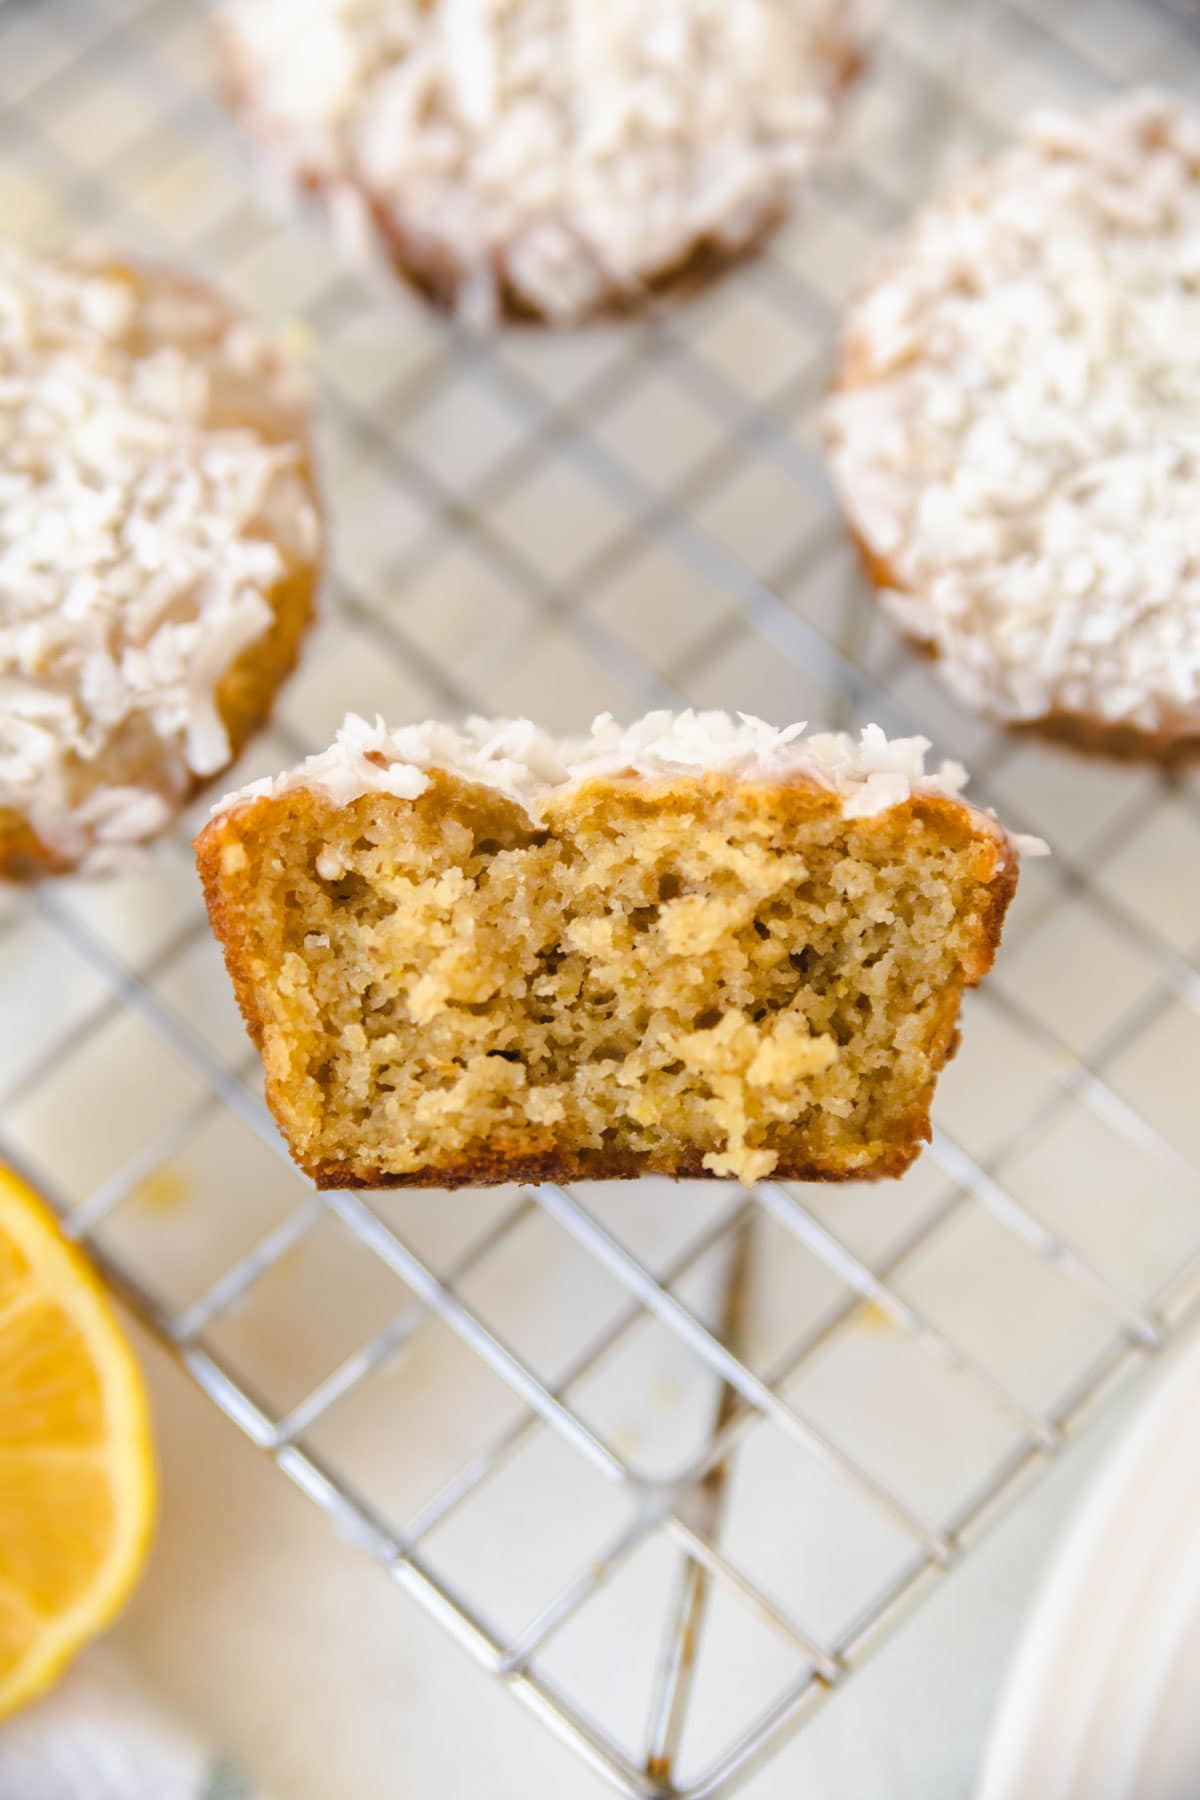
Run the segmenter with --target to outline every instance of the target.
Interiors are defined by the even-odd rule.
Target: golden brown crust
[[[194,842],[197,867],[204,895],[211,928],[221,946],[237,1003],[252,1042],[261,1049],[262,1025],[255,999],[255,991],[244,953],[244,942],[240,933],[235,908],[227,902],[227,892],[222,881],[221,861],[226,847],[239,841],[256,813],[271,804],[265,800],[214,817],[201,830]],[[268,1105],[273,1102],[268,1092]]]
[[[313,620],[321,577],[320,562],[293,569],[267,595],[275,620],[262,638],[243,652],[222,678],[217,690],[217,706],[230,737],[232,763],[247,743],[268,721],[279,690],[296,666],[305,634]],[[319,507],[319,497],[311,465],[306,457],[301,473],[313,505]],[[211,784],[216,776],[194,783],[192,795]]]
[[[961,988],[977,986],[992,966],[1019,874],[1019,860],[1010,839],[957,799],[933,794],[917,796],[879,816],[875,827],[881,834],[917,817],[929,823],[956,846],[974,840],[980,852],[979,879],[987,888],[987,910],[980,919],[975,958],[958,984],[947,991],[932,1033],[929,1082],[905,1113],[892,1122],[889,1139],[866,1163],[842,1166],[782,1155],[770,1179],[820,1182],[873,1180],[902,1174],[931,1136],[930,1108],[939,1072],[958,1049]],[[321,1188],[451,1187],[629,1178],[651,1175],[693,1180],[715,1179],[696,1152],[672,1158],[546,1149],[546,1133],[510,1134],[503,1144],[492,1142],[476,1156],[401,1174],[309,1158],[288,1132],[285,1095],[268,1073],[266,1100],[299,1167]],[[253,799],[213,818],[196,837],[195,853],[212,929],[221,945],[238,1004],[252,1041],[261,1048],[264,1031],[235,896],[221,869],[226,851],[254,839],[281,807],[311,829],[326,801],[311,791],[299,787],[280,797]],[[794,782],[784,786],[743,786],[764,809],[771,807],[793,822],[839,806],[837,798],[816,783]],[[694,799],[695,781],[645,785],[645,806],[682,815]],[[604,802],[605,780],[576,789],[571,805],[577,819]],[[434,780],[451,786],[456,779],[434,772]],[[708,782],[719,786],[730,778],[707,777]]]
[[[288,171],[299,190],[320,201],[338,185],[351,185],[365,206],[379,243],[397,277],[439,311],[456,312],[465,273],[436,246],[407,232],[388,202],[365,183],[333,176],[315,164],[293,164]],[[788,216],[788,207],[782,205],[764,218],[751,236],[734,248],[709,235],[700,238],[684,256],[660,268],[631,291],[612,290],[587,316],[593,322],[617,320],[634,314],[656,300],[682,301],[701,293],[730,271],[754,256]],[[252,103],[253,87],[228,22],[218,14],[213,24],[219,77],[227,102],[246,132],[271,155],[278,150]],[[539,326],[550,322],[513,287],[501,254],[491,261],[499,312],[505,324]],[[844,47],[832,93],[836,102],[861,74],[867,59],[863,50]]]
[[[1167,769],[1193,763],[1200,755],[1200,734],[1179,735],[1169,732],[1152,733],[1128,724],[1112,724],[1087,715],[1055,713],[1041,719],[1013,724],[1011,730],[1048,740],[1084,755],[1123,761],[1153,761]]]
[[[510,1156],[492,1155],[406,1174],[364,1173],[346,1164],[299,1165],[319,1189],[381,1189],[403,1187],[450,1189],[513,1184],[531,1186],[587,1180],[622,1180],[653,1176],[676,1180],[718,1180],[695,1154],[667,1163],[647,1157],[591,1155],[579,1156],[557,1153],[530,1155],[515,1153]],[[770,1181],[846,1182],[899,1176],[909,1167],[930,1135],[929,1128],[913,1134],[907,1146],[898,1145],[869,1164],[857,1169],[830,1169],[812,1163],[780,1161],[769,1177]]]
[[[17,882],[29,881],[44,875],[62,872],[68,865],[47,846],[39,840],[26,819],[12,807],[1,807],[0,812],[0,879]]]

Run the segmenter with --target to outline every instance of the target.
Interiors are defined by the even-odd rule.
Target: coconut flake
[[[379,716],[373,722],[348,714],[332,746],[277,777],[259,780],[225,796],[212,810],[215,816],[248,802],[311,789],[341,807],[371,793],[385,792],[414,800],[427,789],[432,768],[505,793],[536,821],[553,799],[592,780],[633,776],[653,782],[722,773],[747,782],[814,782],[840,797],[845,818],[876,816],[921,794],[959,800],[968,776],[959,763],[945,762],[927,772],[924,760],[931,744],[922,736],[889,740],[877,725],[867,725],[857,739],[846,733],[807,734],[803,723],[777,728],[752,715],[689,711],[656,711],[625,727],[606,714],[597,716],[587,737],[554,737],[525,719],[468,718],[460,729],[434,720],[389,730]],[[1013,839],[1026,855],[1049,853],[1039,838]],[[971,809],[992,831],[1001,831],[990,815]]]

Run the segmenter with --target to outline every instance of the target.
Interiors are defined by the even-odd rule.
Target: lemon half
[[[52,1214],[14,1173],[0,1166],[0,1718],[44,1690],[78,1649],[107,1625],[128,1595],[146,1556],[155,1505],[155,1481],[147,1402],[138,1368],[104,1290],[83,1257],[62,1235]]]

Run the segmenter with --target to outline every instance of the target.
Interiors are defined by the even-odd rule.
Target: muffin
[[[227,0],[219,16],[219,40],[228,88],[245,123],[294,185],[319,193],[356,249],[376,247],[424,292],[479,324],[505,311],[564,324],[635,300],[665,280],[743,252],[786,213],[794,188],[829,131],[836,103],[861,58],[864,0],[683,0],[488,0],[468,7],[446,0],[302,0]]]
[[[225,768],[268,712],[312,615],[321,551],[320,514],[309,450],[304,383],[264,335],[210,290],[171,271],[110,261],[50,261],[0,243],[0,876],[11,879],[107,865],[121,850],[161,833],[200,785]]]
[[[1099,750],[1169,757],[1200,738],[1200,353],[1200,113],[1161,95],[1135,94],[1084,114],[1040,113],[1005,152],[920,212],[850,313],[826,427],[834,476],[886,610],[905,632],[934,652],[948,685],[967,706],[1003,723],[1035,726]]]
[[[229,795],[196,841],[208,906],[249,1031],[264,1057],[267,1099],[299,1166],[321,1186],[434,1186],[635,1175],[840,1180],[900,1174],[929,1136],[929,1106],[938,1072],[955,1045],[961,993],[989,970],[1018,873],[1018,842],[958,795],[965,776],[953,765],[925,774],[926,740],[810,735],[724,714],[656,713],[625,729],[603,716],[584,740],[552,740],[525,720],[470,720],[462,731],[434,722],[393,731],[350,716],[332,746],[290,773]]]

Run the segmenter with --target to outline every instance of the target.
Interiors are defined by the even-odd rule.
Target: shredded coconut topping
[[[868,0],[580,0],[226,0],[222,17],[236,85],[258,134],[301,179],[334,191],[333,211],[356,237],[372,236],[367,194],[405,257],[456,287],[461,310],[482,321],[496,312],[500,287],[551,320],[573,319],[683,262],[701,244],[737,251],[779,214],[829,128],[834,101],[856,62]]]
[[[855,529],[901,590],[881,596],[901,627],[936,647],[947,680],[966,703],[1008,721],[1078,714],[1160,735],[1200,732],[1200,115],[1163,95],[1139,94],[1084,116],[1038,115],[1013,147],[922,213],[850,318],[842,389],[827,415],[833,464]]]
[[[865,725],[858,740],[845,733],[807,733],[804,722],[779,729],[749,714],[656,711],[625,727],[605,713],[594,719],[589,736],[556,738],[527,719],[468,718],[461,729],[432,720],[390,731],[379,717],[373,723],[348,714],[332,745],[287,773],[253,783],[219,801],[214,814],[254,799],[277,797],[297,789],[315,789],[341,807],[369,793],[389,793],[415,800],[429,785],[427,770],[439,769],[504,792],[536,819],[552,796],[592,780],[631,775],[654,781],[716,773],[762,782],[812,781],[840,796],[845,818],[875,816],[922,793],[958,799],[968,777],[960,764],[944,761],[935,772],[926,772],[927,738],[888,739],[878,725]],[[1026,854],[1044,853],[1040,839],[1012,839]]]
[[[318,523],[305,470],[304,401],[294,373],[255,327],[231,314],[215,295],[170,275],[103,264],[54,264],[0,243],[0,805],[27,820],[39,840],[66,860],[102,864],[114,849],[160,832],[196,780],[227,765],[232,751],[215,699],[218,685],[234,661],[273,624],[272,589],[289,570],[318,556]]]

